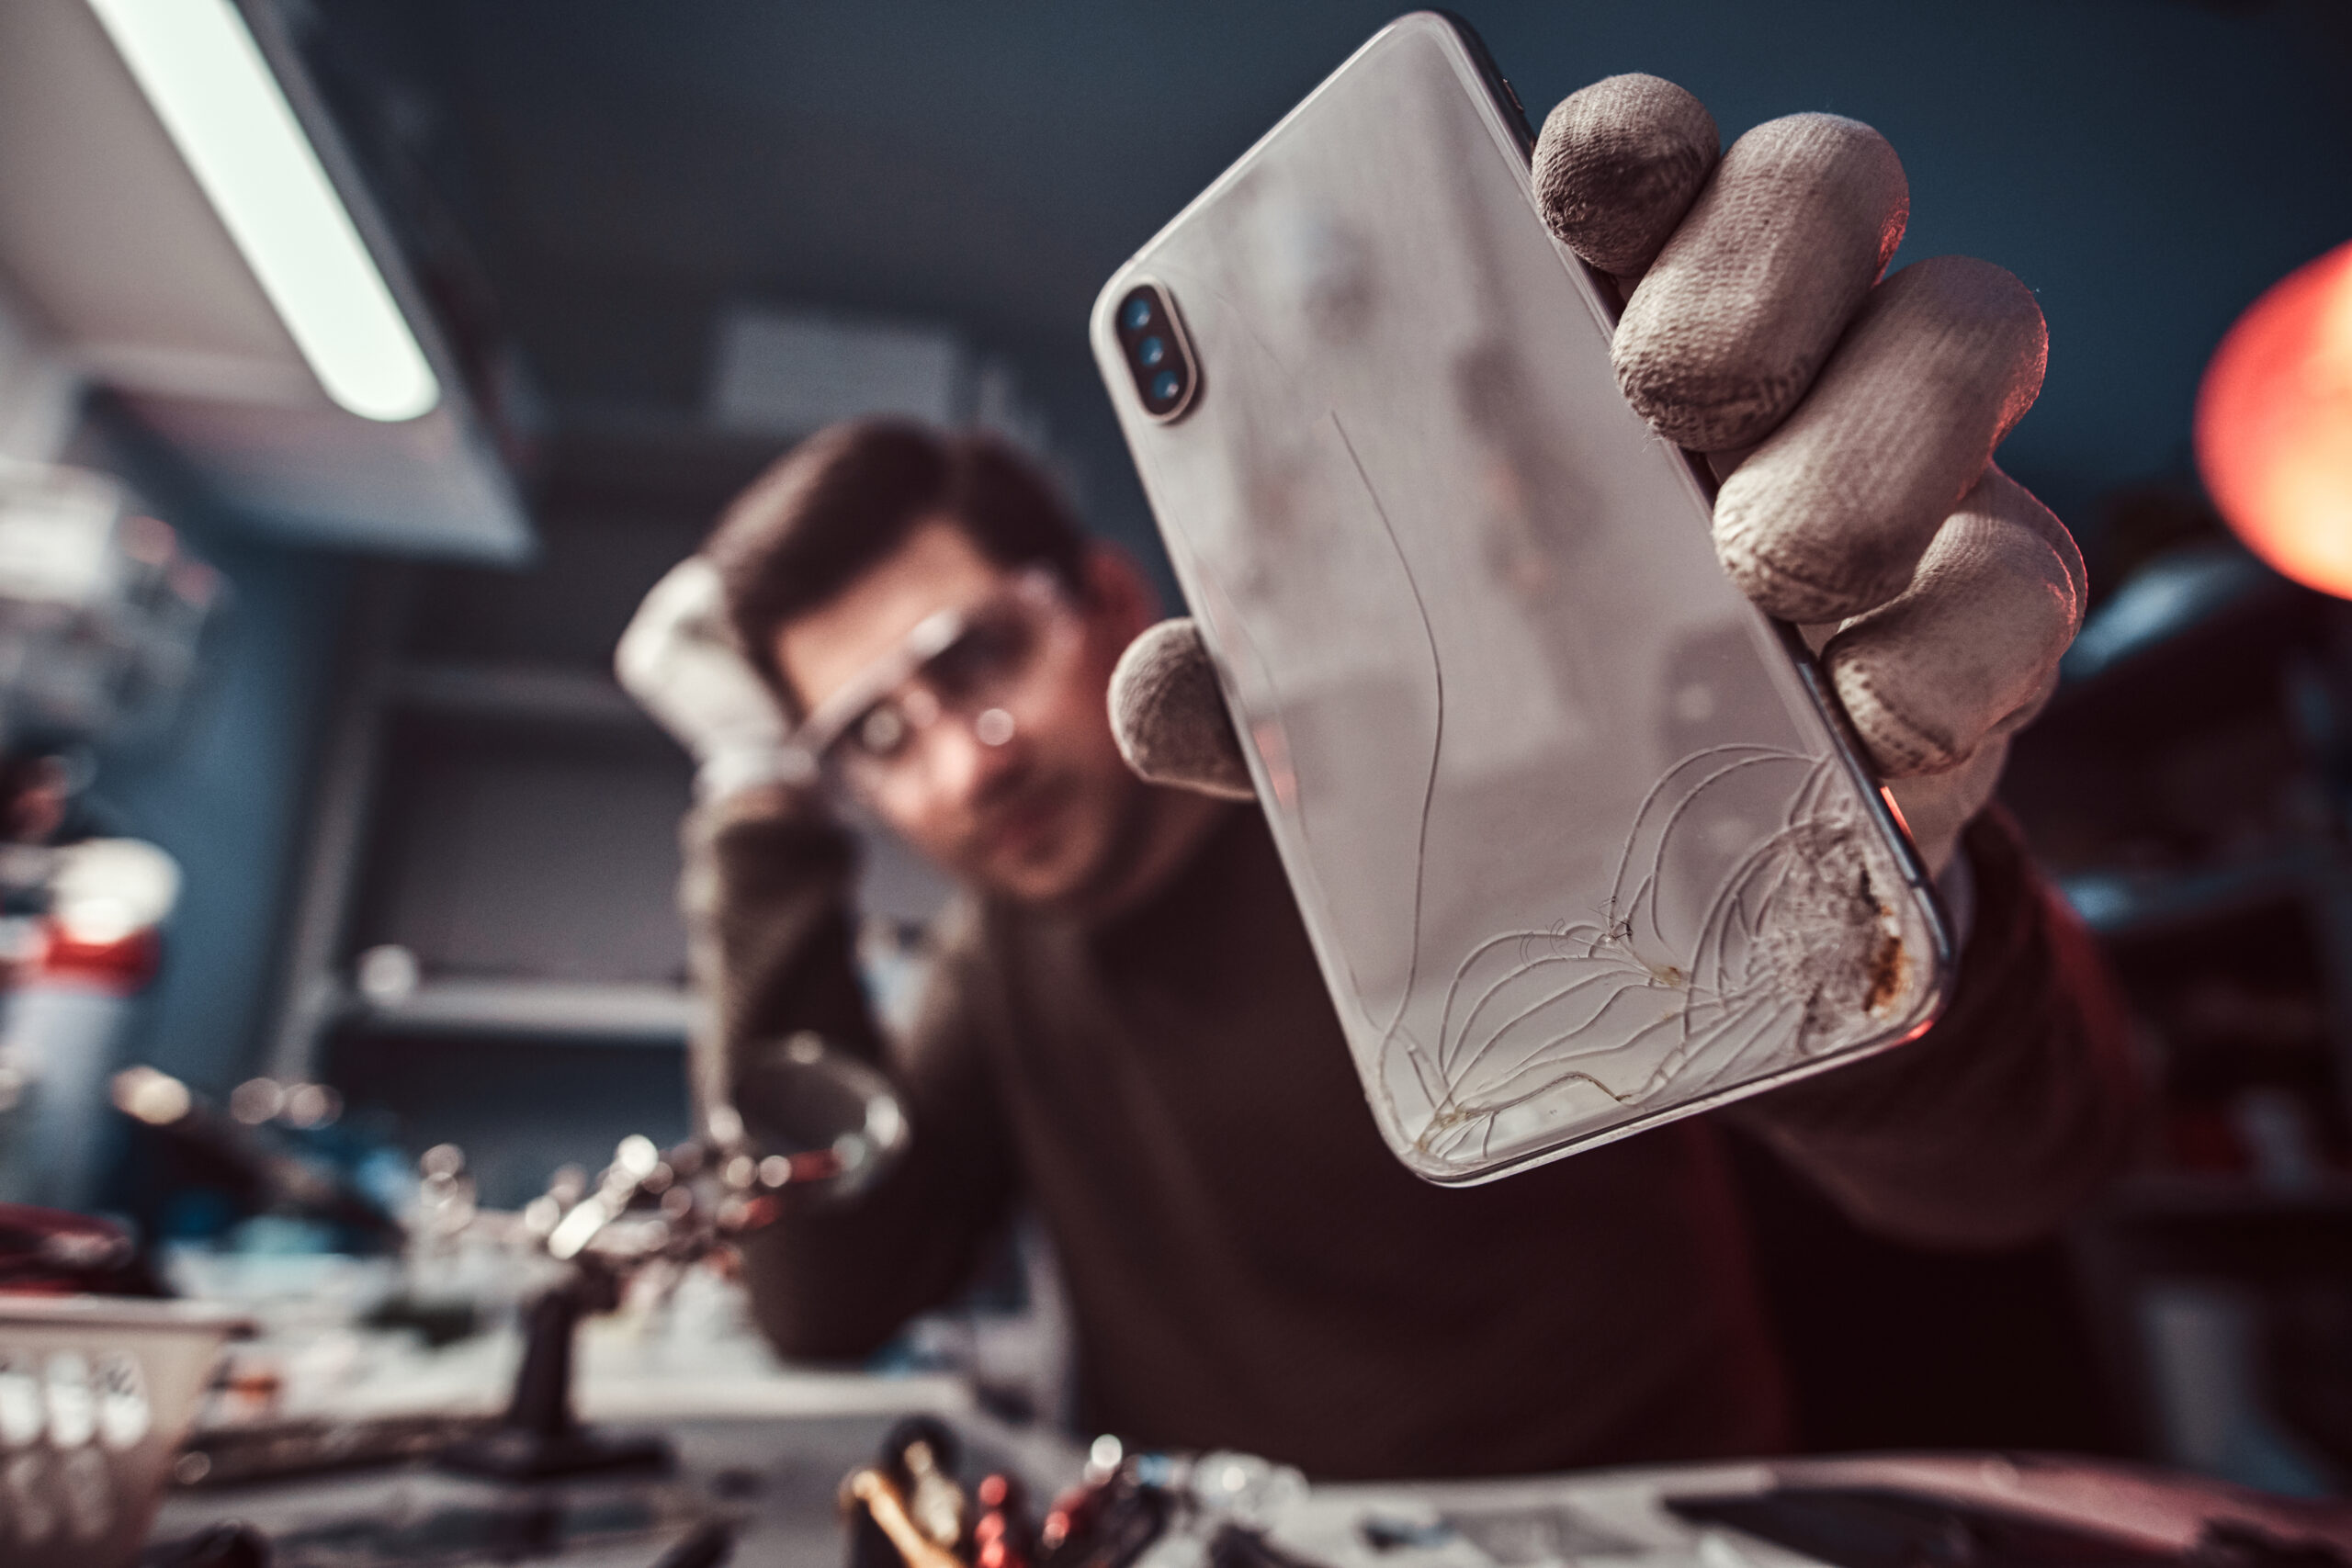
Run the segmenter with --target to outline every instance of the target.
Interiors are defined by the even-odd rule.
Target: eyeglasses
[[[1017,574],[1005,589],[976,604],[940,611],[916,625],[896,649],[876,661],[811,712],[794,737],[797,747],[855,792],[865,795],[928,784],[935,756],[929,739],[943,717],[957,716],[983,746],[1008,745],[1080,642],[1081,621],[1057,578],[1045,568],[1031,568]]]

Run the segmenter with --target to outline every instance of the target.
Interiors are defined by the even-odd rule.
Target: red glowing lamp
[[[2225,520],[2256,555],[2287,577],[2329,593],[2352,599],[2352,243],[2345,244],[2295,271],[2259,298],[2228,332],[2207,368],[2199,394],[2194,430],[2198,460],[2207,489]]]

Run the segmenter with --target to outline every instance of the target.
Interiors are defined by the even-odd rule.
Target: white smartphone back
[[[1883,1049],[1926,1029],[1948,987],[1951,948],[1926,875],[1854,751],[1801,643],[1741,597],[1712,555],[1709,495],[1686,456],[1653,434],[1621,396],[1608,356],[1614,311],[1599,280],[1547,232],[1532,193],[1526,127],[1472,37],[1448,17],[1417,13],[1380,32],[1152,241],[1103,289],[1091,323],[1096,354],[1185,594],[1214,658],[1260,796],[1380,1127],[1402,1161],[1434,1182],[1475,1183]]]

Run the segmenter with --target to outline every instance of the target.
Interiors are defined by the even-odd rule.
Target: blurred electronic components
[[[344,1491],[344,1511],[297,1506],[291,1517],[243,1524],[233,1556],[210,1557],[227,1529],[209,1518],[195,1526],[167,1510],[159,1533],[166,1538],[139,1561],[145,1568],[470,1568],[476,1564],[553,1561],[560,1565],[585,1559],[602,1568],[632,1563],[643,1568],[715,1568],[726,1560],[732,1528],[684,1488],[662,1483],[630,1487],[508,1489],[411,1474],[393,1483],[393,1495],[368,1495],[365,1484]],[[218,1494],[198,1494],[203,1506],[216,1515],[222,1505]],[[298,1497],[317,1483],[308,1483],[290,1490]]]
[[[2182,1476],[2091,1461],[1958,1453],[1953,1456],[1700,1464],[1531,1477],[1317,1487],[1265,1527],[1212,1515],[1185,1516],[1135,1559],[1136,1568],[1494,1568],[1509,1564],[1609,1564],[1611,1568],[1756,1568],[1808,1562],[1860,1568],[2115,1568],[2158,1562],[2186,1568],[2343,1568],[2352,1514],[2342,1503],[2299,1505]],[[232,1505],[284,1563],[362,1568],[527,1561],[626,1568],[717,1568],[731,1550],[745,1568],[841,1561],[834,1497],[797,1483],[811,1461],[846,1466],[881,1497],[899,1448],[875,1426],[854,1437],[830,1418],[737,1423],[691,1444],[678,1479],[606,1478],[590,1485],[508,1488],[417,1471],[373,1483],[245,1488]],[[168,1502],[146,1568],[194,1568],[177,1555],[214,1529],[232,1499],[198,1492]],[[984,1418],[959,1415],[956,1432],[985,1519],[992,1454],[1014,1435]],[[877,1568],[987,1568],[986,1539],[976,1521],[963,1547],[902,1555],[883,1537]],[[1049,1453],[1030,1449],[1020,1473],[1040,1487],[1076,1470],[1080,1456],[1057,1444]],[[1800,1554],[1773,1544],[1799,1528],[1823,1538]],[[740,1485],[747,1472],[772,1476],[767,1487]]]
[[[993,1472],[982,1485],[996,1501],[976,1518],[956,1473],[961,1463],[962,1446],[945,1424],[931,1416],[913,1416],[898,1422],[885,1439],[874,1464],[853,1471],[841,1486],[841,1503],[849,1527],[851,1568],[960,1568],[982,1561],[993,1568],[1029,1568],[1022,1548],[1031,1533],[1026,1520],[1018,1517],[1018,1493],[1008,1477]]]
[[[153,1295],[159,1293],[140,1265],[136,1247],[127,1231],[108,1221],[66,1212],[0,1203],[0,1292],[38,1294],[87,1292]]]
[[[893,1427],[874,1464],[865,1464],[842,1478],[842,1516],[849,1521],[849,1568],[965,1568],[965,1495],[953,1477],[960,1449],[948,1427],[926,1416],[915,1416]]]
[[[1125,1467],[1093,1477],[1057,1499],[1039,1528],[1040,1568],[1127,1568],[1168,1531],[1177,1501],[1168,1489],[1140,1477],[1132,1468]]]
[[[1040,1520],[1032,1520],[1020,1477],[991,1470],[967,1494],[956,1477],[962,1449],[952,1430],[933,1416],[912,1416],[897,1424],[873,1462],[852,1471],[839,1494],[850,1537],[850,1568],[1126,1568],[1140,1562],[1214,1568],[1313,1568],[1308,1561],[1274,1545],[1269,1532],[1276,1521],[1307,1501],[1308,1488],[1299,1472],[1250,1455],[1220,1450],[1203,1454],[1129,1453],[1116,1436],[1099,1436],[1090,1448],[1079,1483],[1058,1495]]]
[[[212,1184],[233,1193],[257,1213],[291,1213],[345,1229],[359,1242],[390,1243],[401,1237],[401,1228],[374,1195],[361,1190],[338,1168],[268,1138],[232,1108],[226,1114],[179,1080],[151,1066],[136,1066],[116,1074],[112,1081],[113,1103],[122,1113],[161,1135]]]
[[[0,751],[15,754],[30,746],[74,742],[135,744],[168,727],[198,672],[205,636],[226,604],[225,583],[214,570],[187,551],[173,528],[142,512],[113,479],[80,469],[0,462]]]
[[[618,1305],[626,1281],[643,1272],[673,1288],[684,1270],[779,1217],[785,1201],[819,1201],[862,1188],[892,1165],[907,1145],[907,1120],[886,1077],[859,1059],[804,1032],[758,1057],[759,1111],[752,1118],[722,1106],[709,1115],[710,1139],[662,1151],[642,1134],[625,1137],[594,1183],[564,1172],[509,1225],[510,1234],[570,1269],[526,1310],[526,1345],[506,1413],[492,1429],[446,1450],[440,1462],[448,1469],[506,1479],[538,1479],[615,1469],[667,1467],[672,1452],[660,1439],[604,1434],[578,1421],[571,1404],[573,1341],[581,1318]],[[422,1214],[449,1235],[492,1222],[457,1183],[463,1165],[456,1151],[437,1147],[424,1156]],[[937,1517],[944,1464],[935,1461],[927,1477],[909,1472],[907,1501]]]
[[[429,1460],[456,1442],[479,1435],[488,1424],[484,1417],[469,1415],[376,1416],[347,1421],[315,1417],[200,1429],[175,1461],[173,1480],[177,1486],[191,1488],[233,1487],[267,1480]]]
[[[1032,1568],[1037,1551],[1035,1525],[1030,1517],[1027,1492],[1018,1478],[1000,1471],[984,1475],[973,1492],[980,1510],[971,1531],[974,1568]]]
[[[436,1458],[445,1468],[506,1480],[529,1481],[616,1470],[666,1469],[674,1461],[672,1448],[662,1438],[650,1435],[611,1435],[580,1422],[573,1407],[571,1383],[575,1331],[582,1317],[616,1307],[620,1299],[619,1278],[606,1269],[583,1266],[539,1296],[526,1310],[525,1352],[507,1410],[494,1427],[445,1447]]]
[[[341,1093],[329,1085],[299,1082],[286,1083],[265,1077],[247,1080],[232,1092],[228,1104],[232,1117],[249,1127],[277,1123],[303,1132],[328,1126],[339,1119],[343,1107]]]

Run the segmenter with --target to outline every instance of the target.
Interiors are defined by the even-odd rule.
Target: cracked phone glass
[[[1548,234],[1531,192],[1526,130],[1471,36],[1448,18],[1417,14],[1381,32],[1120,270],[1097,303],[1092,342],[1178,575],[1214,659],[1264,809],[1378,1123],[1399,1158],[1434,1182],[1479,1182],[1826,1068],[1924,1031],[1949,984],[1950,943],[1923,872],[1795,634],[1748,605],[1713,559],[1708,491],[1686,456],[1651,433],[1619,393],[1607,353],[1615,311],[1600,282]],[[1143,368],[1160,317],[1198,383],[1179,395]]]

